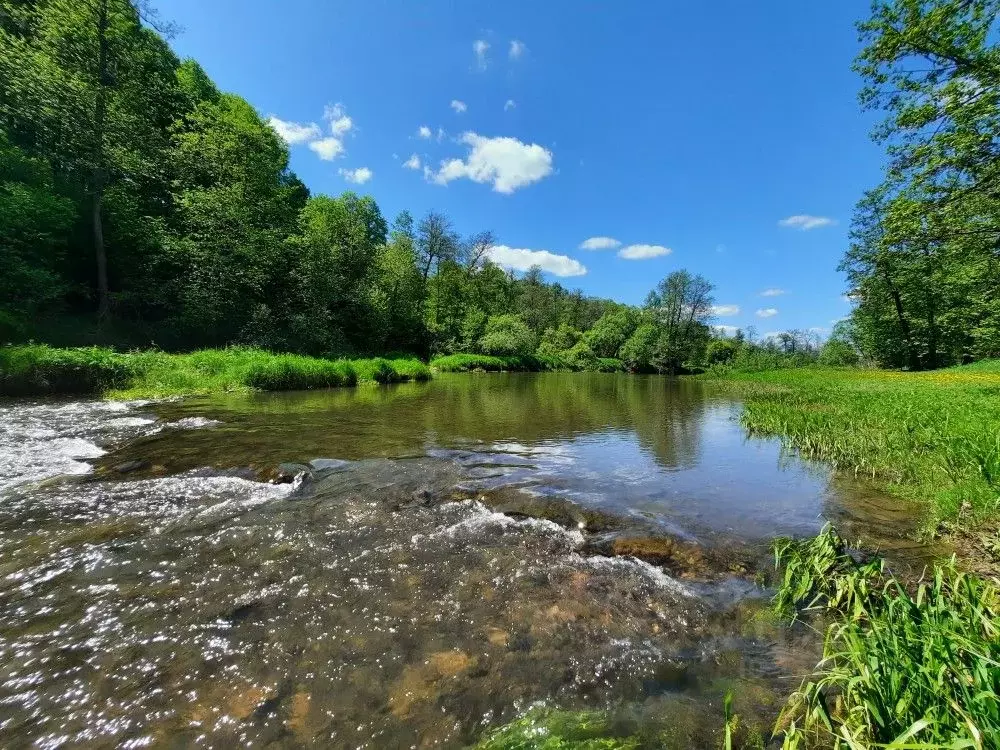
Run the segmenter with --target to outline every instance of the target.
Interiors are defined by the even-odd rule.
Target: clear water
[[[906,542],[913,514],[855,480],[790,456],[773,440],[748,439],[738,423],[739,403],[704,385],[655,377],[545,374],[441,376],[431,383],[337,391],[191,399],[164,403],[53,402],[0,404],[0,745],[55,747],[460,747],[538,702],[570,708],[632,706],[636,717],[673,715],[678,747],[712,746],[722,692],[736,683],[766,719],[815,653],[815,642],[760,619],[768,594],[753,582],[773,536],[810,534],[830,518],[909,560],[926,553]],[[656,565],[616,553],[615,539],[673,539],[684,553]]]

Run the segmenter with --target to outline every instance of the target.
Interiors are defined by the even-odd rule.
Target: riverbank
[[[531,372],[564,371],[625,372],[626,368],[622,360],[611,358],[597,358],[573,361],[557,356],[528,355],[524,356],[496,356],[477,354],[459,353],[435,358],[430,363],[431,369],[443,372],[471,372],[475,371],[496,372]]]
[[[974,552],[995,564],[1000,562],[1000,538],[996,534],[1000,500],[1000,361],[985,361],[972,365],[922,373],[815,367],[753,373],[734,372],[710,376],[744,398],[743,425],[752,433],[781,436],[788,446],[808,456],[873,480],[894,495],[922,504],[926,510],[925,532],[930,535],[965,529],[963,543],[975,546]]]
[[[207,349],[188,354],[172,354],[156,351],[122,353],[99,347],[60,349],[42,345],[0,347],[0,396],[33,396],[63,394],[93,394],[127,398],[149,398],[222,392],[300,390],[426,380],[431,377],[430,369],[416,358],[325,359],[289,354],[276,354],[252,348]]]

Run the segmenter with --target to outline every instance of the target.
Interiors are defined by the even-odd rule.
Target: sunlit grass
[[[218,392],[301,390],[349,386],[365,383],[385,383],[430,379],[431,373],[427,366],[415,358],[332,360],[289,354],[277,354],[250,348],[235,348],[199,351],[187,354],[169,354],[157,351],[120,353],[104,348],[60,349],[39,345],[0,348],[0,395],[37,395],[67,393],[96,393],[125,398],[144,398]]]
[[[727,376],[743,395],[745,406],[743,422],[751,432],[782,436],[788,445],[808,456],[883,482],[888,489],[902,496],[928,503],[931,522],[963,516],[966,520],[987,516],[1000,510],[1000,366],[993,362],[926,373],[907,373],[857,369],[809,368]]]
[[[952,562],[937,566],[910,591],[888,573],[880,559],[859,565],[848,553],[844,541],[829,527],[813,540],[779,542],[776,546],[777,564],[785,570],[776,605],[787,612],[818,610],[833,618],[826,633],[823,659],[790,700],[778,724],[786,732],[783,747],[892,748],[996,748],[1000,734],[1000,590],[994,583],[958,570]]]

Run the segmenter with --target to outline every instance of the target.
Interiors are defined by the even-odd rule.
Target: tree
[[[416,242],[416,249],[418,266],[425,282],[441,261],[454,261],[459,253],[459,238],[448,218],[442,214],[430,211],[420,222],[417,229]]]
[[[658,335],[651,362],[660,372],[677,373],[689,359],[699,359],[698,350],[706,345],[709,337],[708,322],[711,318],[711,310],[714,300],[711,294],[713,287],[704,277],[681,270],[672,273],[660,282],[647,298],[645,310],[658,329]]]
[[[507,314],[493,317],[487,322],[485,332],[480,341],[480,350],[486,354],[498,356],[524,356],[529,355],[535,350],[535,338],[530,330],[521,318],[516,315]]]
[[[618,357],[620,348],[625,343],[635,330],[639,322],[639,317],[635,311],[626,307],[604,313],[594,324],[592,328],[585,335],[587,342],[597,355],[601,357]]]

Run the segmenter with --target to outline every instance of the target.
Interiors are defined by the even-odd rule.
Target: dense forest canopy
[[[714,365],[767,349],[810,361],[822,355],[814,336],[790,330],[756,347],[751,330],[725,340],[712,326],[712,285],[701,277],[678,270],[660,283],[641,307],[626,306],[546,282],[537,268],[518,276],[490,262],[494,237],[488,230],[462,238],[448,217],[434,212],[417,219],[405,211],[389,222],[371,196],[314,196],[289,168],[288,146],[245,99],[219,90],[196,61],[177,59],[145,5],[131,0],[0,0],[0,288],[0,341],[40,338],[81,344],[81,320],[94,321],[113,343],[183,349],[238,344],[323,355],[409,351],[425,356],[458,352],[552,357],[583,370],[603,359],[618,359],[627,369],[677,372],[691,365]],[[858,25],[864,46],[855,66],[866,82],[861,102],[887,114],[875,137],[887,145],[885,180],[860,201],[843,264],[855,309],[823,348],[827,362],[846,365],[862,359],[893,367],[926,368],[1000,355],[1000,166],[1000,56],[994,43],[1000,0],[887,0],[874,2],[871,18]]]

